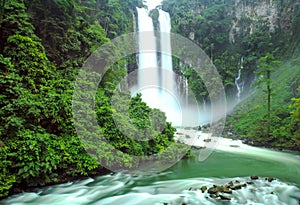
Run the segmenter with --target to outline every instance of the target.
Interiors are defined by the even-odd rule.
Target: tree
[[[260,87],[262,83],[266,86],[266,90],[262,90],[267,93],[267,134],[268,138],[270,137],[271,127],[271,96],[272,92],[271,83],[271,74],[274,70],[275,67],[279,66],[280,62],[281,61],[275,60],[275,59],[273,55],[269,53],[262,57],[258,60],[258,69],[255,73],[255,75],[259,78],[254,85],[256,87]]]
[[[292,119],[292,123],[294,126],[294,130],[293,128],[295,138],[294,139],[296,142],[296,146],[298,146],[300,147],[300,115],[300,96],[296,97],[298,98],[292,98],[293,103],[291,107],[293,108],[292,112],[291,113]],[[300,87],[299,85],[298,89],[299,95],[300,93]]]

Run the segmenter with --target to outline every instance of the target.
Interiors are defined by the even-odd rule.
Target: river
[[[89,204],[98,205],[140,205],[169,204],[177,205],[186,204],[193,204],[197,205],[206,204],[251,204],[298,205],[300,197],[300,157],[298,153],[282,152],[249,146],[244,144],[240,141],[220,138],[218,145],[207,159],[203,161],[199,161],[197,156],[200,151],[194,150],[193,153],[196,157],[181,160],[169,169],[157,174],[149,175],[134,176],[122,173],[116,173],[67,183],[48,187],[29,192],[18,194],[0,202],[0,204],[19,205],[40,205],[44,204],[63,205],[85,205]],[[252,181],[255,184],[249,184],[241,189],[233,191],[231,195],[232,199],[229,201],[211,198],[207,192],[202,193],[200,189],[203,186],[211,187],[215,184],[220,185],[224,185],[231,181],[240,184]],[[251,180],[250,175],[255,175],[259,176],[259,180]],[[265,177],[276,177],[274,181],[268,182]]]

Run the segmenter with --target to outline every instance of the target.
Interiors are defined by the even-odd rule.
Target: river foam
[[[204,133],[193,130],[178,130],[176,139],[192,146],[205,147],[209,141],[215,145],[212,156],[205,161],[200,162],[194,158],[181,160],[173,167],[163,172],[157,174],[133,176],[128,174],[119,173],[106,175],[44,188],[12,196],[4,200],[0,201],[0,204],[11,205],[64,205],[68,204],[77,205],[142,205],[170,204],[175,205],[189,204],[192,205],[204,205],[227,204],[236,205],[241,204],[256,205],[260,204],[275,205],[298,205],[300,198],[300,180],[299,176],[300,172],[300,164],[299,155],[291,153],[286,153],[268,149],[254,147],[243,144],[241,141],[221,138],[215,138],[208,133]],[[243,184],[253,181],[240,189],[232,191],[232,194],[223,194],[231,197],[231,200],[225,202],[218,198],[212,198],[207,191],[203,193],[200,189],[203,186],[211,187],[214,185],[225,185],[231,181],[235,184]],[[255,174],[261,177],[257,180],[251,180],[249,176]],[[265,177],[276,177],[276,180],[269,182]]]
[[[37,191],[38,192],[25,193],[14,196],[2,202],[11,205],[29,205],[44,204],[63,205],[67,204],[78,205],[85,205],[89,204],[96,205],[155,205],[166,204],[179,205],[183,204],[198,205],[233,204],[231,205],[241,204],[256,205],[260,204],[277,205],[297,205],[300,197],[300,190],[296,186],[276,180],[269,183],[264,177],[257,180],[252,180],[248,177],[226,178],[198,178],[178,180],[157,181],[147,185],[143,184],[143,177],[134,177],[124,174],[112,174],[92,179],[88,179],[66,184],[54,186]],[[246,183],[250,181],[254,182],[239,190],[234,190],[232,194],[228,194],[233,198],[228,203],[218,199],[211,198],[207,191],[203,193],[200,189],[203,186],[211,187],[216,184],[223,185],[231,181],[235,183]]]

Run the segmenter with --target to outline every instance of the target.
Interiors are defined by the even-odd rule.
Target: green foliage
[[[247,138],[257,142],[257,144],[282,148],[294,149],[299,150],[299,136],[298,129],[299,125],[295,117],[292,113],[297,113],[297,105],[295,108],[295,102],[290,99],[298,99],[293,90],[293,84],[299,86],[297,78],[300,74],[299,65],[295,59],[283,63],[273,71],[271,78],[266,82],[273,82],[272,102],[270,112],[270,132],[269,137],[265,137],[268,135],[269,118],[268,120],[268,111],[266,101],[266,94],[263,89],[259,89],[252,95],[238,106],[236,110],[229,116],[227,122],[230,126],[232,130],[242,138]],[[265,81],[261,82],[266,85]]]
[[[258,61],[258,68],[256,72],[254,73],[259,77],[253,85],[257,87],[258,87],[262,84],[266,84],[266,90],[262,90],[267,94],[267,123],[266,125],[267,129],[266,136],[269,138],[271,135],[271,97],[272,93],[271,82],[271,72],[274,72],[276,66],[279,66],[280,62],[281,61],[275,60],[273,55],[267,52],[266,56],[261,57]],[[264,133],[266,132],[262,132],[260,133]]]
[[[68,1],[64,0],[46,1],[1,1],[0,20],[1,25],[0,30],[1,41],[0,52],[0,181],[0,198],[22,189],[67,181],[74,177],[98,174],[105,169],[97,162],[114,163],[121,168],[134,168],[139,162],[134,161],[132,155],[141,156],[156,154],[163,151],[172,143],[175,130],[166,120],[165,114],[158,110],[149,108],[141,99],[140,95],[130,100],[130,94],[115,91],[118,84],[126,74],[125,64],[128,59],[134,63],[133,56],[126,57],[108,69],[100,84],[95,97],[96,112],[98,124],[92,125],[89,117],[80,119],[80,129],[88,126],[94,126],[101,130],[110,146],[100,141],[96,143],[87,144],[83,139],[100,139],[98,133],[93,133],[86,130],[83,136],[77,136],[72,113],[72,102],[74,83],[78,73],[78,69],[90,54],[109,39],[123,33],[132,31],[132,13],[135,6],[142,5],[140,0],[120,1]],[[76,93],[89,100],[96,93]],[[115,123],[115,118],[120,119],[120,124],[128,130],[124,133]],[[89,108],[89,104],[82,103],[84,108],[83,115],[92,113],[84,113]],[[83,81],[83,86],[92,86],[88,78]],[[128,115],[116,112],[116,108],[127,111]],[[115,108],[110,104],[114,99],[117,103]],[[152,139],[147,141],[138,141],[137,138],[142,139]],[[93,74],[91,78],[95,79],[99,75]],[[95,155],[89,155],[95,151]]]
[[[300,97],[296,98],[292,98],[293,103],[291,107],[293,109],[291,113],[292,117],[292,121],[294,136],[294,140],[296,144],[296,146],[300,147]],[[298,92],[300,93],[300,85],[298,88]]]

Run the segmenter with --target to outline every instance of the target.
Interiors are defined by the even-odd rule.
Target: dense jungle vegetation
[[[98,160],[109,162],[118,161],[121,168],[134,168],[137,162],[133,161],[131,155],[142,156],[160,153],[174,141],[173,137],[175,130],[166,120],[165,114],[156,109],[152,109],[142,102],[140,95],[130,99],[130,93],[122,93],[113,95],[119,81],[127,74],[125,64],[131,57],[121,60],[110,68],[99,85],[95,101],[97,120],[104,137],[117,149],[128,154],[126,159],[101,147],[101,140],[85,148],[92,149],[88,152],[97,152],[98,161],[87,153],[81,143],[80,138],[86,136],[77,136],[72,115],[72,98],[74,84],[78,73],[83,63],[90,54],[103,44],[116,36],[133,31],[133,16],[136,6],[141,6],[142,2],[138,0],[122,1],[117,0],[107,1],[90,1],[65,0],[33,1],[2,0],[0,17],[0,90],[0,198],[14,192],[18,192],[29,187],[33,187],[66,181],[81,176],[89,176],[105,172],[105,168],[99,165]],[[148,141],[138,141],[123,135],[115,126],[113,115],[116,115],[133,135],[142,130],[147,130],[143,135],[151,135],[152,139]],[[119,109],[126,109],[125,105],[130,105],[131,124],[111,107],[111,98],[112,94],[118,103]],[[98,136],[87,131],[86,135],[96,140]],[[81,121],[83,127],[90,122],[86,118]],[[150,119],[157,123],[152,126]],[[156,131],[163,128],[162,132]]]

